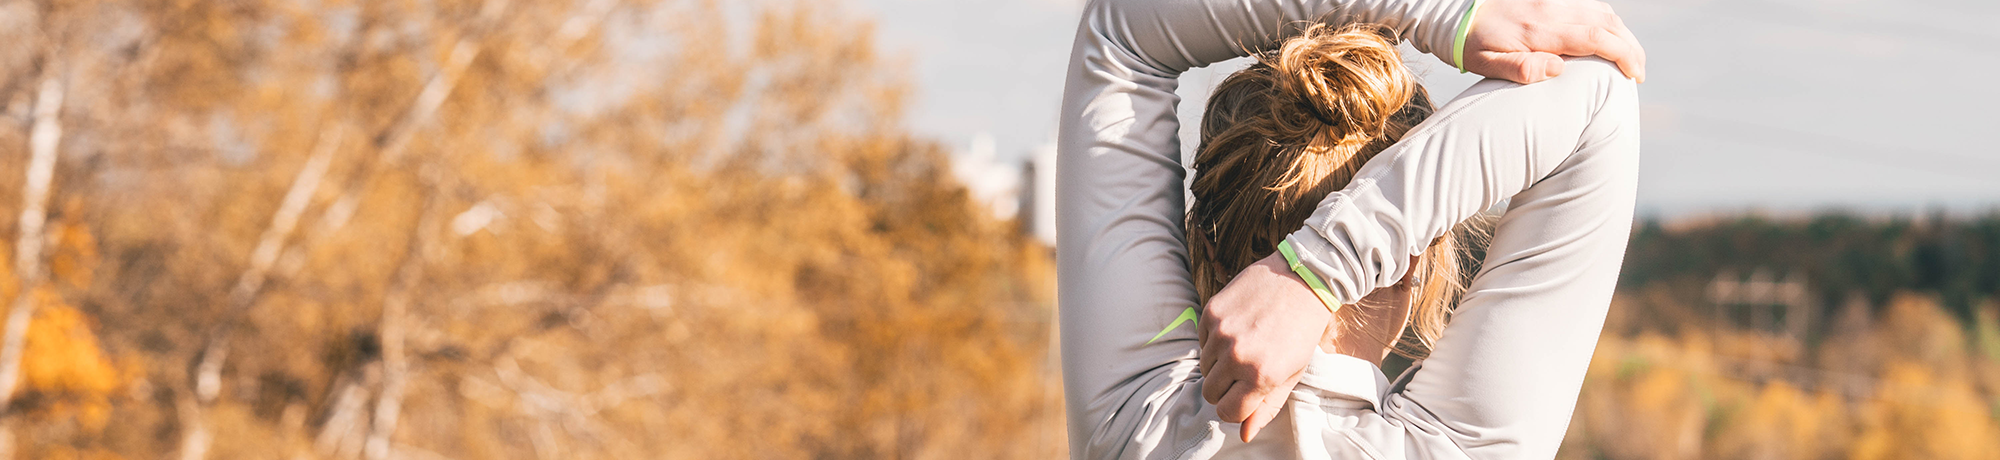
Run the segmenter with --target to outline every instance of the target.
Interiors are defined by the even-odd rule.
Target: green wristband
[[[1300,262],[1288,239],[1279,243],[1278,249],[1285,259],[1290,269],[1300,276],[1311,289],[1319,300],[1332,312],[1337,312],[1341,304],[1330,292],[1320,278]]]
[[[1481,3],[1481,0],[1471,0],[1470,4],[1459,23],[1453,46],[1453,55],[1454,63],[1463,74],[1467,72],[1464,66],[1464,44],[1471,29],[1476,12]]]

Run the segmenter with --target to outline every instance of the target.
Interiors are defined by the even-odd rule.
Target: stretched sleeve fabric
[[[1160,430],[1139,430],[1127,413],[1165,410],[1156,395],[1189,379],[1195,354],[1192,324],[1175,322],[1198,303],[1189,276],[1182,236],[1184,177],[1177,137],[1175,78],[1187,69],[1238,57],[1273,44],[1301,21],[1364,22],[1390,25],[1422,51],[1448,51],[1456,22],[1469,0],[1094,0],[1085,6],[1072,54],[1060,116],[1057,203],[1059,286],[1065,377],[1072,455],[1078,458],[1109,458],[1150,451],[1127,449],[1129,436],[1160,436]],[[1160,341],[1147,343],[1172,323],[1180,324]]]
[[[1505,198],[1510,205],[1496,227],[1482,267],[1429,357],[1406,373],[1402,383],[1375,402],[1369,413],[1326,410],[1326,417],[1354,427],[1347,434],[1384,450],[1408,449],[1407,457],[1552,458],[1559,447],[1605,316],[1628,241],[1637,181],[1639,126],[1636,86],[1610,63],[1597,58],[1572,59],[1562,77],[1528,86],[1490,79],[1474,85],[1399,143],[1365,165],[1348,187],[1324,200],[1304,229],[1287,238],[1320,274],[1350,283],[1391,271],[1387,262],[1325,264],[1361,253],[1404,260],[1459,222]]]
[[[1073,458],[1402,458],[1548,458],[1555,453],[1601,325],[1630,224],[1637,151],[1636,90],[1608,62],[1579,59],[1558,79],[1527,87],[1490,79],[1475,86],[1366,166],[1347,189],[1329,196],[1303,230],[1289,237],[1306,263],[1349,301],[1400,278],[1410,256],[1457,222],[1511,196],[1513,203],[1498,227],[1486,263],[1431,356],[1391,389],[1371,365],[1318,356],[1279,420],[1252,444],[1238,443],[1201,397],[1194,326],[1180,320],[1196,306],[1182,239],[1182,174],[1175,137],[1173,77],[1186,68],[1214,62],[1277,39],[1285,22],[1328,14],[1391,24],[1415,39],[1419,49],[1447,50],[1424,42],[1464,5],[1396,3],[1392,9],[1344,10],[1352,4],[1238,3],[1214,0],[1091,3],[1080,27],[1063,108],[1058,170],[1059,266],[1065,380]]]

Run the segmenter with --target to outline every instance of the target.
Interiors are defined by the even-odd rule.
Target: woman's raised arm
[[[1635,83],[1604,60],[1586,58],[1573,60],[1564,76],[1528,86],[1490,79],[1473,86],[1393,147],[1371,160],[1347,188],[1328,197],[1303,229],[1289,238],[1316,272],[1341,284],[1381,274],[1380,247],[1423,247],[1462,220],[1504,199],[1509,201],[1481,268],[1429,357],[1414,368],[1404,385],[1379,401],[1375,413],[1328,413],[1332,418],[1357,417],[1357,436],[1377,445],[1435,449],[1449,446],[1473,458],[1551,458],[1560,444],[1603,323],[1622,262],[1632,220],[1639,156],[1639,117]]]

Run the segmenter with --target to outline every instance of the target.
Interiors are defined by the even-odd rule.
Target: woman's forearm
[[[1131,66],[1157,75],[1172,76],[1193,68],[1248,55],[1249,51],[1261,50],[1302,29],[1300,23],[1321,22],[1336,24],[1379,24],[1394,30],[1400,39],[1407,40],[1421,52],[1436,54],[1447,60],[1456,29],[1472,0],[1099,0],[1086,5],[1081,31],[1126,56],[1106,56],[1117,61],[1129,58]]]

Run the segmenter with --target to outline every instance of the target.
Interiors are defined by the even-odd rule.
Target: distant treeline
[[[1864,300],[1879,309],[1897,291],[1936,294],[1942,306],[1962,321],[1971,320],[1977,306],[2000,295],[2000,212],[1969,219],[1934,214],[1926,217],[1866,217],[1843,213],[1826,213],[1807,218],[1779,220],[1753,216],[1731,218],[1700,225],[1672,225],[1653,218],[1637,223],[1621,276],[1621,289],[1632,290],[1660,283],[1689,288],[1702,285],[1722,274],[1742,276],[1764,269],[1774,277],[1801,276],[1824,314],[1851,301]],[[1676,292],[1693,294],[1684,288]]]

